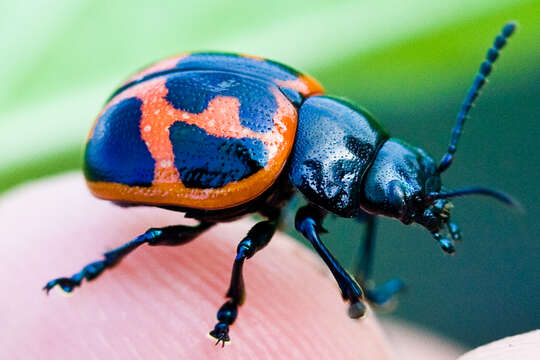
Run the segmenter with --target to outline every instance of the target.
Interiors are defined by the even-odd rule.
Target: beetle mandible
[[[471,194],[488,195],[510,205],[517,205],[508,195],[482,187],[467,187],[456,190],[445,190],[441,184],[441,175],[452,164],[463,125],[471,108],[502,49],[517,26],[512,22],[505,25],[489,50],[461,107],[447,152],[438,165],[424,150],[390,136],[369,113],[344,100],[324,95],[324,90],[316,80],[282,64],[254,56],[219,53],[195,53],[179,55],[154,64],[131,77],[115,91],[97,118],[89,136],[85,151],[84,172],[92,194],[124,206],[148,205],[180,211],[200,222],[195,226],[178,225],[151,229],[122,246],[104,254],[104,259],[90,264],[72,276],[49,281],[44,288],[47,292],[57,285],[69,293],[84,280],[93,280],[142,244],[171,246],[184,244],[219,222],[231,221],[247,214],[257,212],[267,219],[255,224],[238,246],[226,302],[217,312],[218,323],[209,334],[223,344],[229,341],[229,330],[244,299],[243,264],[270,241],[280,221],[281,210],[297,189],[309,203],[297,211],[294,226],[313,246],[335,277],[343,299],[349,303],[349,317],[361,318],[366,310],[365,301],[382,306],[404,286],[400,280],[394,279],[376,288],[367,288],[376,215],[398,219],[405,224],[417,223],[426,228],[447,254],[455,251],[454,243],[461,238],[459,227],[450,220],[451,198]],[[321,223],[328,213],[367,222],[364,250],[352,275],[346,272],[321,241],[319,234],[325,231]]]

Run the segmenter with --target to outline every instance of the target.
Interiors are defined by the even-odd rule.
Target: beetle
[[[366,313],[366,302],[383,306],[404,286],[400,279],[394,279],[374,289],[366,286],[372,261],[375,221],[377,216],[393,217],[406,225],[416,223],[426,228],[446,253],[454,253],[456,241],[461,239],[459,227],[450,220],[451,198],[471,194],[487,195],[510,205],[518,204],[507,195],[484,187],[467,187],[450,191],[441,186],[441,175],[452,164],[464,123],[500,52],[517,26],[512,22],[505,25],[489,50],[461,107],[446,154],[438,164],[423,150],[391,136],[367,111],[342,99],[325,95],[322,86],[313,78],[277,62],[248,55],[224,53],[190,53],[169,58],[148,67],[131,77],[114,92],[95,121],[87,141],[84,160],[84,173],[91,192],[99,198],[109,200],[121,206],[154,206],[184,212],[185,216],[200,221],[196,226],[177,225],[150,229],[121,247],[105,253],[103,259],[89,264],[73,276],[58,278],[47,283],[44,288],[47,292],[57,285],[69,293],[84,280],[93,280],[105,270],[118,264],[121,259],[142,244],[174,246],[187,243],[219,222],[232,221],[244,215],[257,212],[266,219],[255,224],[238,244],[226,301],[217,313],[217,323],[210,335],[223,345],[230,340],[229,331],[244,300],[243,264],[270,241],[280,221],[282,209],[297,189],[309,203],[296,212],[295,227],[310,242],[329,268],[339,286],[343,300],[349,303],[349,317],[358,319]],[[332,255],[320,239],[323,219],[330,213],[345,218],[354,218],[368,223],[363,248],[353,274],[349,274]]]

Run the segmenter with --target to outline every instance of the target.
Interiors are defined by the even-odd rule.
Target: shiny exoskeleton
[[[490,48],[458,115],[448,151],[439,164],[423,150],[389,135],[368,112],[344,100],[324,95],[324,90],[316,80],[289,67],[263,58],[239,54],[209,53],[184,54],[166,59],[143,70],[130,78],[114,92],[93,126],[86,145],[84,170],[88,185],[93,194],[123,206],[156,206],[179,211],[200,221],[196,227],[181,225],[150,229],[125,245],[104,254],[104,259],[90,264],[71,277],[54,279],[45,285],[47,292],[57,285],[69,293],[85,279],[91,281],[140,245],[180,245],[190,241],[217,223],[234,220],[249,213],[258,212],[267,219],[255,224],[238,246],[226,302],[217,313],[218,323],[209,334],[223,344],[229,340],[229,326],[233,324],[244,298],[243,264],[270,241],[280,221],[281,210],[297,189],[309,203],[297,211],[295,222],[296,229],[309,240],[331,271],[340,288],[343,299],[349,303],[349,316],[357,319],[366,312],[365,300],[377,305],[385,305],[404,285],[400,280],[394,279],[376,288],[366,288],[370,268],[376,216],[384,216],[400,220],[404,224],[417,223],[426,228],[446,252],[454,253],[454,243],[461,238],[458,226],[450,220],[451,197],[472,194],[489,195],[509,204],[515,204],[507,195],[481,187],[469,187],[447,192],[441,185],[441,174],[451,165],[465,120],[497,57],[516,27],[515,23],[507,23]],[[319,234],[325,231],[322,224],[327,213],[366,222],[367,228],[363,248],[352,275],[345,271],[321,241]]]

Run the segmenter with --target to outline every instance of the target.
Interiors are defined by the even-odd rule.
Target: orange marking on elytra
[[[133,81],[139,80],[146,76],[156,72],[172,69],[176,66],[179,61],[189,55],[189,52],[184,54],[180,54],[173,56],[169,57],[158,62],[145,68],[137,73],[131,76],[123,82],[123,85]]]
[[[244,53],[238,55],[242,56],[240,57],[247,58],[260,61],[264,61],[266,59],[260,56],[248,54],[242,54]]]
[[[197,126],[204,130],[209,134],[219,137],[239,138],[244,137],[257,139],[263,141],[267,146],[269,158],[273,157],[279,149],[275,146],[283,141],[283,136],[279,130],[265,133],[256,132],[242,125],[240,121],[239,112],[240,104],[237,98],[229,96],[218,96],[210,101],[207,108],[201,114],[194,114],[176,109],[165,99],[168,90],[165,85],[165,78],[150,80],[144,92],[144,101],[141,109],[143,114],[140,125],[141,135],[156,163],[154,183],[176,183],[180,182],[178,171],[174,166],[174,154],[169,135],[169,129],[172,124],[178,121]]]
[[[304,96],[308,96],[322,94],[325,92],[322,86],[318,81],[311,77],[307,75],[299,75],[297,79],[293,80],[276,80],[275,82],[278,86],[291,88],[299,92]]]

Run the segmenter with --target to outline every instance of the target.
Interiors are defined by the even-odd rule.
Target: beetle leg
[[[364,297],[363,291],[356,281],[350,276],[333,256],[321,241],[318,234],[325,231],[322,227],[322,221],[326,214],[322,209],[309,205],[299,209],[296,215],[295,223],[296,229],[306,237],[311,243],[319,255],[329,268],[337,282],[344,300],[350,303],[348,314],[352,318],[360,318],[366,313],[366,306],[363,301]]]
[[[376,235],[376,216],[365,213],[361,213],[363,214],[356,219],[360,223],[365,222],[366,226],[364,234],[364,238],[353,260],[353,273],[357,281],[364,283],[368,281],[371,276],[373,259],[375,235]]]
[[[196,226],[185,226],[181,225],[158,228],[151,228],[141,235],[131,241],[116,249],[104,253],[104,259],[91,263],[86,266],[79,272],[70,277],[58,278],[47,283],[43,289],[48,293],[51,289],[57,285],[64,291],[69,293],[76,287],[80,286],[83,279],[89,281],[94,279],[100,275],[105,269],[111,268],[120,262],[122,258],[141,245],[146,243],[151,246],[165,245],[170,246],[182,245],[192,240],[210,227],[215,223],[206,222],[202,222]]]
[[[369,302],[378,306],[383,306],[387,304],[393,296],[404,288],[404,282],[397,278],[393,278],[382,285],[376,287],[368,286],[370,281],[372,268],[374,249],[376,226],[376,216],[364,213],[356,219],[360,222],[366,222],[366,228],[363,243],[360,247],[355,260],[353,260],[353,273],[356,279],[366,291],[366,297]]]
[[[217,340],[216,345],[220,343],[224,346],[225,342],[230,341],[229,334],[229,326],[233,324],[236,319],[238,312],[238,306],[243,304],[245,297],[245,289],[243,277],[243,269],[244,261],[250,258],[258,251],[267,245],[276,230],[278,224],[277,220],[262,221],[254,225],[243,240],[238,244],[236,257],[234,261],[229,289],[226,294],[227,300],[218,311],[217,316],[218,322],[209,334],[211,336]]]

